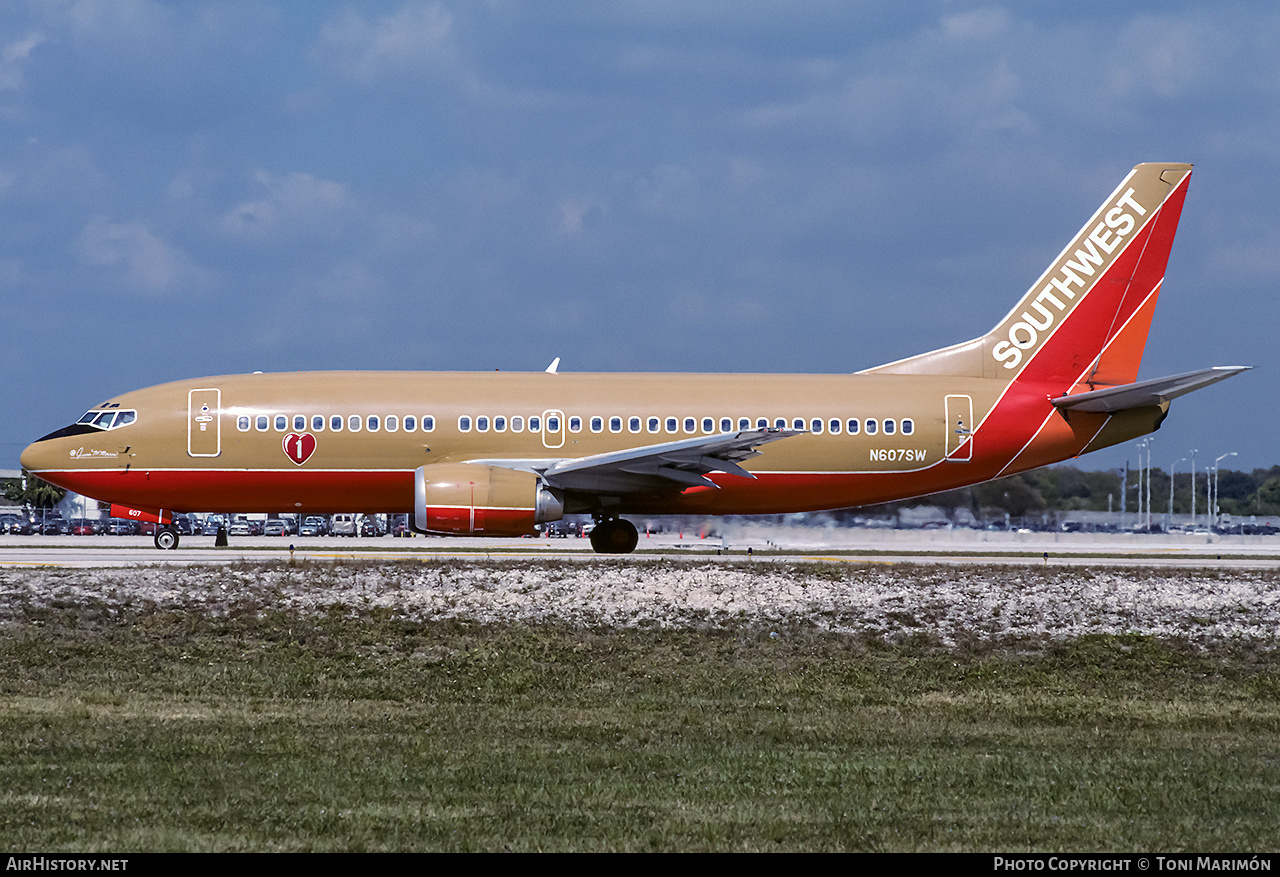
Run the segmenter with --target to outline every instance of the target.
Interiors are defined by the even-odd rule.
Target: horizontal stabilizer
[[[1065,410],[1112,413],[1128,409],[1161,404],[1177,397],[1233,376],[1250,368],[1239,366],[1219,366],[1178,375],[1087,392],[1061,396],[1050,400],[1055,407]]]

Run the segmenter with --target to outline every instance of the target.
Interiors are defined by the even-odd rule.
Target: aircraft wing
[[[1174,398],[1233,376],[1250,368],[1237,366],[1226,367],[1220,366],[1168,377],[1053,398],[1051,403],[1059,409],[1111,413],[1127,409],[1164,403]]]
[[[705,475],[717,471],[748,478],[755,477],[739,464],[743,461],[760,454],[759,447],[770,442],[802,434],[804,430],[763,428],[759,429],[709,435],[578,458],[541,460],[512,460],[482,459],[467,462],[538,472],[549,487],[568,490],[613,493],[626,493],[646,490],[717,486]]]

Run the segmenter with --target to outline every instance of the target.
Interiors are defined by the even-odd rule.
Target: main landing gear
[[[172,550],[177,548],[179,543],[179,534],[176,529],[169,527],[165,527],[157,530],[154,535],[154,544],[157,549],[166,550]]]
[[[589,536],[592,547],[596,553],[609,554],[626,554],[634,551],[638,543],[638,530],[631,522],[620,518],[610,517],[599,519]]]

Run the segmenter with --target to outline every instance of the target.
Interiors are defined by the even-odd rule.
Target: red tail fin
[[[1148,164],[1136,166],[1007,316],[982,338],[876,368],[868,372],[961,375],[1044,382],[1056,388],[1055,396],[1083,383],[1092,388],[1133,382],[1139,366],[1191,172],[1191,164]]]

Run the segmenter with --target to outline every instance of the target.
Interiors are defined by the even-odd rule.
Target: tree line
[[[863,514],[894,514],[898,509],[927,502],[951,513],[965,507],[980,521],[1007,514],[1012,520],[1050,512],[1088,511],[1137,512],[1140,472],[1136,469],[1085,471],[1070,466],[1054,466],[1033,470],[973,486],[932,495],[926,498],[885,504],[858,510]],[[1218,511],[1235,517],[1280,516],[1280,466],[1246,471],[1220,469],[1217,476]],[[1150,470],[1151,511],[1158,515],[1169,511],[1171,478],[1164,470],[1154,467]],[[1192,475],[1188,472],[1176,472],[1172,478],[1174,514],[1189,514],[1192,510]],[[1207,475],[1203,470],[1195,476],[1196,514],[1209,512]],[[1144,485],[1147,477],[1144,471],[1141,476]]]

